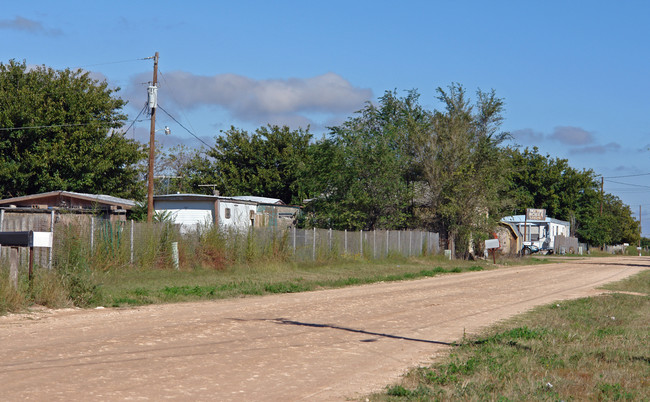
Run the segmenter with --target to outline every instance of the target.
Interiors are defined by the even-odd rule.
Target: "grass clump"
[[[107,272],[96,275],[96,282],[101,283],[100,290],[104,305],[117,307],[149,304],[218,299],[242,296],[300,292],[331,288],[336,288],[374,283],[419,279],[444,274],[478,270],[479,266],[475,264],[471,265],[467,262],[447,262],[447,267],[431,265],[441,262],[435,258],[399,259],[399,265],[391,261],[344,261],[337,263],[294,263],[242,264],[217,270],[211,269],[196,269],[191,271],[157,270]]]
[[[645,271],[633,277],[607,287],[623,291],[641,292],[645,295],[617,293],[547,305],[495,327],[478,336],[463,338],[454,346],[449,356],[431,366],[412,369],[399,384],[388,386],[385,392],[369,397],[373,401],[433,400],[650,400],[650,300],[649,283],[650,271]]]

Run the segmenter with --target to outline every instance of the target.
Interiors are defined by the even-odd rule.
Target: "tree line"
[[[441,233],[460,254],[468,249],[471,241],[480,242],[494,230],[496,224],[504,215],[523,214],[526,208],[545,208],[548,216],[570,222],[575,235],[582,241],[595,245],[638,241],[640,224],[632,218],[631,210],[616,195],[600,193],[599,178],[591,169],[572,169],[567,160],[540,154],[538,148],[524,149],[504,145],[510,134],[501,130],[505,102],[493,91],[476,91],[473,101],[463,86],[455,83],[436,90],[442,109],[429,110],[422,105],[417,90],[404,92],[388,91],[318,139],[308,128],[293,129],[268,124],[252,132],[233,127],[215,137],[213,146],[193,150],[183,146],[159,150],[156,161],[157,173],[181,178],[156,182],[157,192],[203,193],[210,190],[198,184],[213,184],[223,196],[256,195],[282,199],[285,203],[305,206],[300,226],[354,230],[423,228]],[[57,71],[44,67],[28,69],[25,63],[13,61],[0,66],[0,193],[2,198],[55,190],[65,190],[106,194],[140,200],[145,196],[147,145],[126,138],[120,130],[127,120],[122,111],[124,103],[104,81],[93,80],[86,72],[67,70]]]

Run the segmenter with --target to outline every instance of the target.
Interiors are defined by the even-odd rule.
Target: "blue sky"
[[[470,92],[494,89],[506,102],[504,129],[512,133],[516,144],[539,147],[541,152],[567,159],[574,168],[589,168],[605,177],[605,190],[622,198],[638,217],[639,204],[643,209],[643,234],[650,237],[650,53],[647,46],[650,39],[650,2],[642,1],[376,1],[234,1],[121,1],[105,2],[36,0],[20,2],[3,1],[0,23],[0,61],[24,60],[30,65],[46,65],[57,69],[81,67],[121,89],[118,94],[130,102],[126,110],[133,120],[146,100],[146,82],[151,80],[153,61],[141,59],[160,53],[160,106],[205,142],[212,145],[214,136],[233,125],[250,131],[266,123],[311,126],[312,133],[323,134],[326,126],[340,123],[369,101],[376,100],[384,91],[418,89],[423,105],[431,109],[439,108],[434,89],[458,82]],[[158,113],[158,127],[171,126],[172,136],[157,136],[165,147],[183,143],[193,147],[201,143],[165,114]],[[128,135],[144,142],[148,137],[148,121],[138,121]]]

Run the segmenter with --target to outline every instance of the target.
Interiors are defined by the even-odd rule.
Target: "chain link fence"
[[[35,265],[50,268],[62,263],[82,263],[88,266],[109,268],[116,267],[130,267],[151,268],[171,263],[171,244],[180,249],[185,259],[196,265],[206,242],[212,242],[213,249],[220,247],[225,257],[230,260],[249,261],[261,256],[281,256],[296,261],[322,260],[343,257],[361,257],[369,259],[380,259],[397,255],[406,257],[436,254],[440,252],[438,233],[415,230],[411,231],[381,230],[351,232],[322,229],[299,229],[292,227],[286,229],[268,228],[251,228],[243,230],[224,230],[209,238],[205,234],[215,229],[206,227],[182,236],[176,226],[168,223],[148,223],[129,221],[113,222],[88,215],[52,213],[42,214],[14,214],[3,216],[0,231],[25,231],[29,230],[53,232],[53,245],[51,249],[35,248]],[[27,264],[28,249],[20,249],[20,265]],[[0,259],[6,259],[8,252],[8,247],[2,247]]]

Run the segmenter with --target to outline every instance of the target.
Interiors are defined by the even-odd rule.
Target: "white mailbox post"
[[[496,259],[495,255],[496,253],[496,249],[500,248],[500,246],[499,239],[487,239],[489,240],[485,240],[485,247],[488,251],[492,253],[493,257],[493,261],[495,265],[496,263]]]

